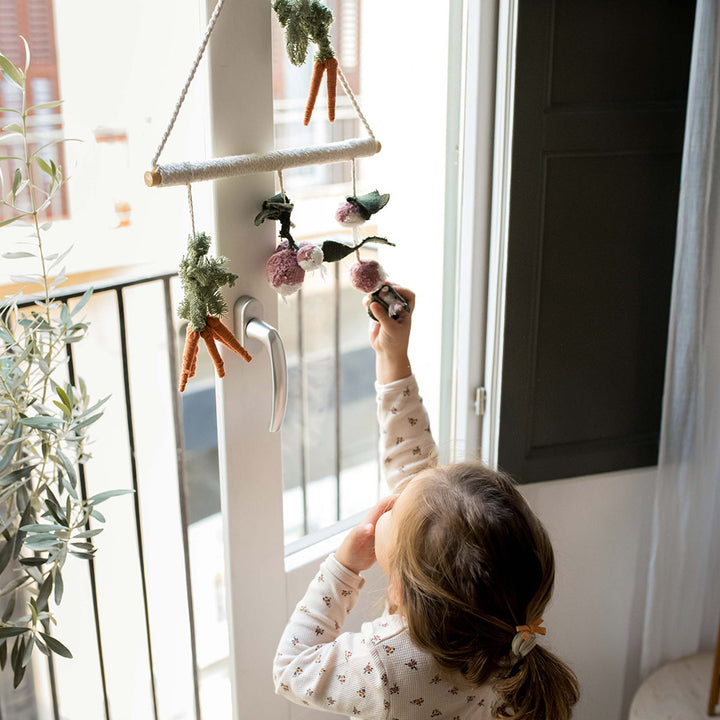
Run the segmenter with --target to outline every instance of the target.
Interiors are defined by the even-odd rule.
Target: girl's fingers
[[[391,323],[395,322],[389,316],[386,308],[378,302],[372,302],[369,308],[377,320],[380,325],[389,329],[392,328]]]
[[[414,309],[416,296],[414,292],[408,289],[393,283],[389,283],[403,298],[407,303],[410,308],[411,314]]]
[[[370,319],[369,332],[369,338],[371,345],[375,342],[379,334],[380,330],[380,325],[377,321]]]
[[[376,506],[375,506],[370,510],[364,521],[364,524],[371,524],[374,526],[381,515],[390,510],[395,503],[399,495],[392,495],[382,499]]]

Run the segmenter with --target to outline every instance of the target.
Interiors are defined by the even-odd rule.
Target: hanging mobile
[[[290,216],[293,206],[282,187],[282,169],[351,160],[354,166],[356,158],[374,155],[381,149],[337,61],[329,39],[329,27],[333,20],[332,12],[318,0],[275,0],[274,7],[286,30],[288,51],[292,58],[304,61],[310,41],[317,45],[312,83],[305,114],[305,125],[309,122],[323,76],[327,72],[328,116],[331,122],[335,119],[336,85],[339,81],[369,136],[315,146],[294,148],[190,162],[159,164],[159,159],[175,123],[224,4],[226,0],[217,1],[186,82],[145,178],[148,187],[187,186],[192,228],[187,255],[181,260],[180,273],[185,296],[177,312],[189,322],[180,385],[181,392],[196,369],[199,339],[203,338],[220,377],[224,376],[224,366],[215,344],[216,340],[249,361],[250,357],[219,318],[228,310],[219,290],[225,285],[232,286],[237,276],[223,267],[228,259],[207,257],[210,241],[206,234],[195,232],[191,187],[193,182],[271,171],[277,171],[280,177],[281,193],[266,201],[255,222],[259,224],[268,219],[279,220],[281,241],[266,266],[266,274],[272,285],[283,295],[292,293],[301,286],[305,273],[321,266],[322,262],[336,262],[368,242],[391,244],[385,238],[369,237],[351,246],[328,240],[320,246],[304,242],[296,243],[292,237]]]

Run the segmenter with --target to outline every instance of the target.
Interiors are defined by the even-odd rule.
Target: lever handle
[[[282,340],[277,330],[262,319],[263,315],[262,304],[256,299],[249,296],[241,296],[235,305],[236,330],[240,343],[247,348],[251,353],[256,354],[248,346],[259,342],[266,350],[270,360],[272,387],[272,409],[269,430],[276,433],[281,428],[286,412],[288,388],[286,357]]]

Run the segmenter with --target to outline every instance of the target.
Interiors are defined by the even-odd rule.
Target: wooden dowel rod
[[[372,138],[355,139],[318,146],[305,147],[261,153],[219,158],[206,161],[168,164],[160,165],[145,173],[145,182],[148,187],[174,186],[203,181],[263,172],[271,172],[290,168],[339,162],[373,155],[381,150],[381,144]]]

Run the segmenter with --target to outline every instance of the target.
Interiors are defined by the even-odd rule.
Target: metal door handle
[[[261,302],[250,296],[242,296],[235,302],[235,311],[236,333],[240,342],[251,354],[255,355],[259,343],[266,349],[269,356],[270,362],[272,385],[272,410],[269,428],[270,432],[276,432],[281,428],[286,412],[288,388],[286,358],[283,343],[278,331],[263,320],[263,310]],[[255,350],[251,349],[254,344]]]

